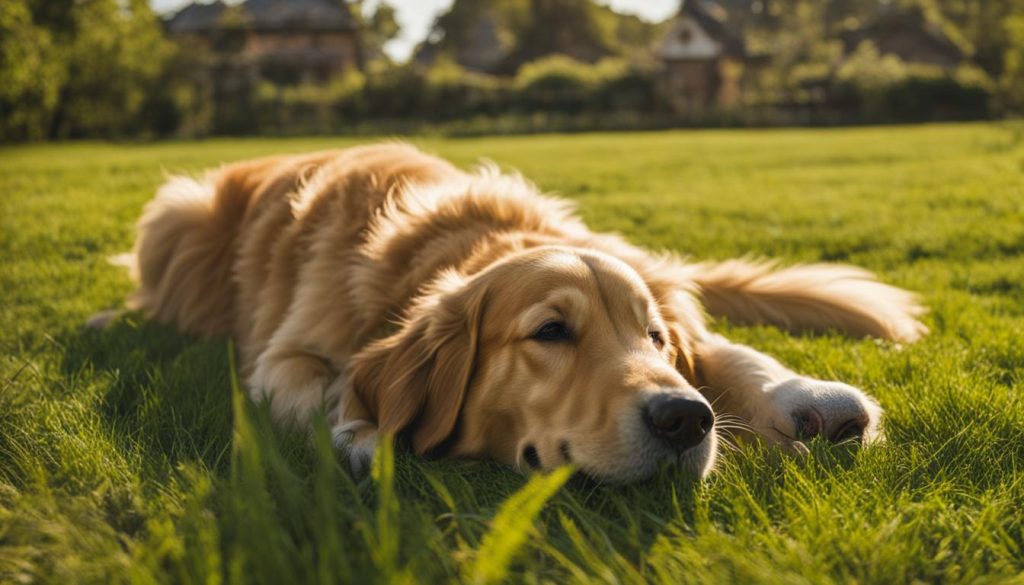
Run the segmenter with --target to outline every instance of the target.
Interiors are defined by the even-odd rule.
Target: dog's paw
[[[763,428],[767,437],[780,444],[793,446],[795,450],[806,452],[806,447],[801,443],[819,436],[833,442],[870,443],[882,439],[881,424],[882,408],[861,390],[841,382],[825,381],[802,377],[796,377],[765,388],[770,406],[755,426]]]
[[[331,430],[332,442],[334,447],[344,451],[348,456],[350,468],[353,474],[360,477],[366,474],[370,468],[378,440],[378,432],[376,426],[367,421],[359,420],[344,423],[336,426]]]

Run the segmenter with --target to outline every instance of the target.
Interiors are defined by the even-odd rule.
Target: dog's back
[[[460,173],[448,163],[400,143],[290,156],[278,156],[232,164],[208,173],[204,178],[173,177],[160,188],[139,221],[137,240],[129,265],[139,286],[129,301],[129,307],[141,310],[150,318],[173,324],[186,331],[203,335],[234,333],[243,341],[261,330],[272,331],[287,308],[297,267],[302,264],[290,259],[301,255],[311,239],[305,237],[327,213],[325,207],[341,205],[349,230],[345,237],[354,245],[363,235],[372,217],[394,191],[407,184],[440,179]]]

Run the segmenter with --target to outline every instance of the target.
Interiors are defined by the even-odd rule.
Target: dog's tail
[[[142,310],[147,317],[173,324],[186,331],[203,335],[229,333],[232,324],[234,299],[233,265],[235,236],[244,216],[251,190],[233,180],[234,173],[215,173],[203,180],[180,176],[170,178],[147,206],[139,222],[136,242],[133,253],[117,257],[112,261],[127,267],[139,286],[128,300],[128,308]]]
[[[926,312],[914,294],[879,282],[871,272],[849,266],[822,264],[801,265],[779,269],[775,263],[744,260],[733,260],[715,264],[704,264],[697,267],[695,280],[701,289],[705,306],[712,315],[723,316],[738,324],[772,324],[795,331],[836,329],[857,336],[867,335],[903,342],[913,342],[927,333],[929,329],[916,318]]]

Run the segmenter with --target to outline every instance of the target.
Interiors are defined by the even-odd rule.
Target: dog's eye
[[[660,332],[655,330],[651,330],[653,331],[649,331],[649,335],[652,341],[659,349],[664,347],[665,343]]]
[[[566,341],[571,339],[571,334],[565,324],[558,322],[548,322],[535,332],[532,337],[534,340],[547,342],[560,341]]]

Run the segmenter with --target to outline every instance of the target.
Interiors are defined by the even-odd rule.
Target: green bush
[[[256,86],[254,100],[259,131],[264,133],[283,134],[319,134],[343,130],[345,122],[357,118],[362,107],[361,97],[366,85],[366,77],[358,72],[352,72],[334,80],[327,84],[303,84],[295,86],[279,86],[263,79]]]
[[[361,105],[359,109],[361,116],[389,118],[414,118],[422,112],[422,99],[426,85],[424,77],[410,65],[384,68],[369,75],[361,97]]]
[[[633,111],[647,114],[658,107],[658,95],[656,89],[656,71],[654,67],[632,64],[623,59],[612,58],[604,59],[593,65],[583,63],[561,55],[556,55],[538,60],[523,66],[512,83],[514,90],[514,103],[518,111],[578,114],[587,112]]]
[[[989,113],[989,104],[993,94],[993,85],[984,72],[974,67],[963,66],[952,72],[938,67],[916,64],[908,64],[893,55],[882,55],[871,42],[863,42],[838,70],[831,86],[830,101],[836,106],[850,110],[862,121],[912,121],[946,119],[971,119],[987,117]]]
[[[629,64],[621,60],[605,60],[597,65],[598,83],[594,91],[594,99],[598,110],[613,112],[628,112],[649,114],[664,109],[657,88],[657,66]]]
[[[329,84],[280,86],[263,79],[250,90],[257,111],[255,132],[278,134],[317,134],[356,130],[368,124],[400,130],[412,126],[419,130],[438,123],[474,133],[490,124],[495,131],[539,131],[549,124],[564,130],[611,126],[616,128],[651,124],[643,119],[652,115],[658,103],[654,69],[635,66],[620,60],[608,60],[589,65],[559,57],[527,66],[517,78],[507,79],[468,71],[448,60],[441,60],[428,70],[419,70],[409,66],[378,67],[368,75],[355,73]]]
[[[430,120],[456,120],[482,115],[492,116],[499,115],[507,108],[510,93],[506,83],[495,77],[468,71],[449,60],[441,60],[425,73],[425,85],[423,99],[421,106],[421,117]]]
[[[562,55],[554,55],[525,64],[519,71],[515,78],[516,101],[519,107],[527,111],[548,111],[570,113],[577,113],[586,109],[591,104],[592,90],[598,83],[596,68]]]

